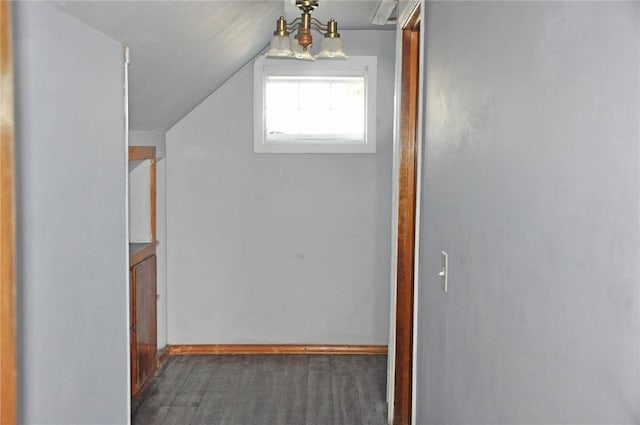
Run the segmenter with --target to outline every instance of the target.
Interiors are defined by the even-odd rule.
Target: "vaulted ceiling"
[[[130,127],[136,130],[166,131],[214,91],[247,62],[268,45],[277,17],[284,15],[291,19],[298,15],[294,0],[255,1],[241,0],[229,1],[54,1],[53,5],[129,47],[131,60],[129,81]],[[323,22],[333,17],[340,23],[340,28],[372,28],[371,21],[377,9],[379,0],[320,0],[320,7],[312,14]]]

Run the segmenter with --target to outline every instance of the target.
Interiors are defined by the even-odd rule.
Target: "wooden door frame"
[[[398,158],[397,248],[396,289],[393,406],[393,425],[408,425],[412,423],[414,399],[414,340],[416,256],[417,250],[417,220],[419,193],[419,141],[421,69],[420,62],[422,8],[418,2],[401,29],[401,59]]]
[[[14,140],[14,108],[12,58],[10,28],[11,20],[8,0],[0,0],[0,423],[4,425],[16,424],[17,397],[16,382],[16,331],[15,288],[15,220]]]

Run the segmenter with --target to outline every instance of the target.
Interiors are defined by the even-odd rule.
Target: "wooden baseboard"
[[[167,345],[165,347],[158,351],[157,358],[157,369],[160,369],[162,366],[166,361],[170,354],[170,347],[171,346]]]
[[[256,344],[203,344],[199,345],[168,345],[170,355],[187,355],[206,354],[213,355],[236,354],[318,354],[343,355],[351,354],[366,355],[386,355],[388,350],[386,345],[307,345],[285,344],[276,345]]]

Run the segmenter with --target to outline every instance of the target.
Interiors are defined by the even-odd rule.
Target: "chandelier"
[[[289,23],[281,16],[277,21],[270,48],[264,56],[271,58],[290,58],[306,60],[316,60],[311,54],[309,47],[313,44],[312,28],[324,34],[320,52],[316,58],[346,59],[346,55],[343,50],[343,45],[337,27],[337,22],[332,18],[325,25],[316,19],[311,17],[311,13],[318,5],[318,0],[296,0],[296,6],[303,12],[300,17]],[[297,28],[296,36],[291,40],[289,33]]]

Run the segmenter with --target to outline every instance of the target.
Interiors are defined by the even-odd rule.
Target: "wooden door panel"
[[[138,357],[137,340],[136,327],[135,325],[137,321],[136,314],[136,305],[137,299],[136,294],[135,275],[133,267],[130,272],[130,350],[131,372],[131,393],[132,395],[136,393],[138,389]]]

